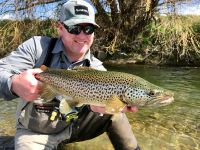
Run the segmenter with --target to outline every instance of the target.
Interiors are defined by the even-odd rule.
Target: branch
[[[40,5],[41,5],[53,3],[63,1],[61,0],[42,0],[32,1],[26,0],[23,2],[27,5],[24,7],[20,7],[15,10],[19,11],[24,10]]]
[[[118,9],[118,5],[116,0],[112,0],[110,3],[111,14],[112,22],[114,26],[114,27],[118,27],[119,28],[121,24],[120,14]]]
[[[112,23],[108,15],[104,9],[102,5],[99,0],[92,0],[92,1],[96,8],[98,13],[98,18],[102,18],[99,20],[104,20],[100,22],[104,22],[105,27],[106,25],[110,25]]]

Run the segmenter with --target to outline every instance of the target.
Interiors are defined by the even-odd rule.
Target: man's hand
[[[137,112],[138,110],[139,109],[135,106],[127,106],[121,111],[124,112]]]
[[[90,107],[93,112],[97,112],[101,113],[106,114],[105,107],[96,106],[92,105],[90,105]],[[126,112],[137,112],[138,110],[136,106],[128,106],[124,107],[124,108],[121,112],[125,113]]]
[[[11,88],[12,92],[13,92],[24,100],[27,101],[32,101],[36,99],[41,96],[40,95],[41,83],[36,79],[34,75],[37,73],[41,73],[42,71],[41,69],[38,68],[34,69],[30,69],[23,72],[19,74],[12,76],[12,83]]]

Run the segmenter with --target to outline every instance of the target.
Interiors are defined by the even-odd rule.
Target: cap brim
[[[84,23],[92,24],[97,27],[99,28],[100,26],[93,21],[91,19],[91,21],[87,19],[88,20],[84,19],[86,20],[82,19],[69,19],[71,20],[67,20],[63,22],[65,25],[70,26]]]

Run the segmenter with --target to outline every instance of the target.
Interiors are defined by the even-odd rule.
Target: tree
[[[153,14],[153,11],[157,4],[159,0],[136,0],[132,1],[128,0],[106,0],[102,1],[96,0],[92,0],[98,12],[97,15],[97,21],[100,25],[102,27],[99,32],[100,34],[97,33],[97,37],[101,38],[103,32],[105,37],[104,37],[102,42],[100,39],[100,43],[104,43],[104,44],[108,51],[113,52],[116,48],[115,43],[121,43],[120,40],[126,40],[133,41],[137,35],[150,20]],[[31,19],[47,19],[52,16],[46,15],[50,4],[53,8],[58,10],[59,6],[64,2],[61,0],[1,0],[0,5],[0,15],[11,14],[9,15],[13,16],[18,19]]]
[[[181,1],[188,1],[186,0],[91,0],[96,8],[98,13],[97,14],[97,23],[102,27],[96,32],[97,38],[96,43],[94,46],[96,50],[102,49],[107,52],[112,53],[120,49],[121,50],[125,49],[131,52],[133,43],[138,36],[144,29],[147,25],[156,20],[155,15],[161,7],[157,6],[164,5],[168,5],[171,7],[175,8],[175,4]],[[9,30],[9,32],[13,31],[13,38],[17,31],[21,32],[25,28],[19,29],[24,23],[22,23],[23,20],[34,20],[33,23],[37,23],[38,25],[32,25],[32,28],[36,28],[40,23],[35,20],[53,19],[54,23],[56,19],[54,16],[59,12],[60,5],[66,1],[58,0],[0,0],[0,16],[7,14],[13,16],[19,20],[21,20],[21,25],[11,26],[13,29]],[[7,24],[6,28],[1,28],[0,32],[2,33],[1,35],[7,36],[7,34],[11,36],[7,31],[9,27]],[[32,29],[29,36],[31,36],[35,33],[42,33],[36,29]],[[52,9],[55,10],[55,14],[52,16]],[[22,41],[18,40],[15,45]],[[22,35],[20,38],[24,39]],[[23,35],[22,33],[17,33]],[[28,38],[28,35],[25,37]],[[0,41],[2,43],[3,40]]]

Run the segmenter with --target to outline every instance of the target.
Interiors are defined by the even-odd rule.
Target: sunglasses
[[[62,23],[65,28],[70,34],[74,34],[77,35],[81,33],[82,30],[86,35],[89,35],[93,33],[96,28],[95,26],[91,24],[87,25],[82,26],[84,25],[76,25],[68,26],[63,23]]]

